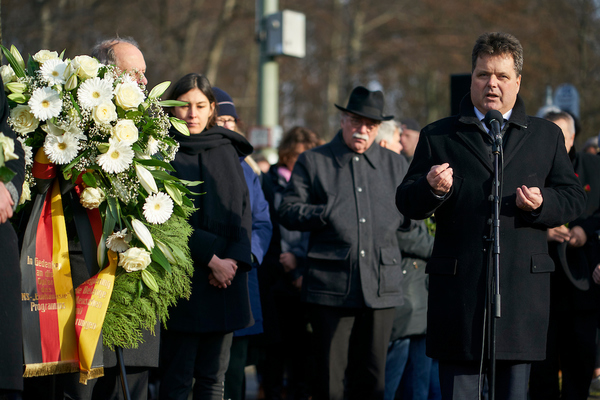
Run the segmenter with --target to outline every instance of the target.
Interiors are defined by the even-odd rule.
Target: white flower
[[[68,64],[57,58],[58,59],[52,59],[44,62],[39,71],[42,76],[42,78],[52,86],[58,84],[65,84],[66,82],[65,71]]]
[[[107,125],[118,118],[115,105],[112,102],[108,101],[104,102],[93,108],[92,117],[96,123],[96,124],[101,125]]]
[[[115,100],[116,104],[125,110],[133,110],[137,109],[140,104],[144,101],[144,96],[143,92],[140,88],[136,82],[125,82],[117,85],[115,89]]]
[[[118,265],[123,267],[127,272],[139,271],[140,270],[145,270],[147,266],[151,263],[151,256],[149,252],[144,249],[133,247],[127,250],[119,255],[119,261]]]
[[[109,141],[109,148],[107,152],[98,156],[97,161],[100,166],[105,172],[112,173],[119,173],[125,171],[131,164],[134,156],[134,152],[131,147],[131,146],[126,143],[115,140],[111,138]]]
[[[85,55],[80,55],[82,56],[77,56],[73,59],[72,64],[76,71],[78,76],[83,79],[93,78],[97,76],[98,70],[101,65],[97,60],[89,56]]]
[[[95,209],[99,207],[101,203],[105,200],[105,194],[101,189],[92,187],[86,187],[83,191],[80,196],[80,202],[82,206],[88,209]]]
[[[28,103],[34,116],[39,120],[42,121],[56,117],[60,114],[62,107],[62,100],[60,97],[58,92],[49,87],[42,88],[39,88],[34,91]]]
[[[154,247],[155,243],[151,234],[147,227],[140,221],[136,219],[132,219],[131,225],[138,239],[150,250]]]
[[[73,134],[65,133],[64,135],[58,136],[50,134],[46,136],[44,144],[44,151],[51,162],[62,165],[70,162],[77,156],[79,148],[79,141]]]
[[[77,92],[79,103],[83,108],[90,109],[106,102],[111,102],[113,94],[112,82],[95,77],[95,78],[85,80],[81,85]]]
[[[131,145],[137,141],[139,136],[138,133],[138,129],[133,121],[128,119],[122,119],[117,121],[116,125],[112,128],[112,136],[121,142],[127,143]]]
[[[2,133],[0,131],[0,149],[2,149],[5,163],[7,161],[14,160],[20,158],[14,152],[14,139],[7,137]]]
[[[147,144],[146,153],[146,154],[150,156],[153,155],[159,151],[159,144],[160,142],[152,136],[149,136]]]
[[[22,191],[21,196],[19,201],[19,205],[23,204],[27,201],[31,200],[31,192],[29,184],[27,181],[24,181],[22,188]]]
[[[3,65],[0,69],[0,75],[5,86],[8,83],[13,82],[17,80],[16,73],[15,75],[14,71],[10,65]]]
[[[33,57],[34,60],[41,64],[45,63],[46,61],[54,59],[58,59],[58,53],[55,51],[43,50],[39,50]]]
[[[159,192],[157,187],[156,182],[150,171],[141,165],[136,163],[135,166],[136,174],[139,181],[142,185],[148,194],[155,193]]]
[[[25,144],[25,138],[21,137],[18,137],[17,140],[19,140],[24,151],[25,157],[25,165],[28,166],[33,164],[33,160],[32,147]]]
[[[18,105],[10,111],[10,115],[12,126],[15,131],[23,134],[35,131],[39,125],[39,121],[33,114],[30,107],[26,105]]]
[[[171,216],[173,212],[173,201],[167,193],[160,192],[147,197],[143,209],[143,214],[147,221],[153,224],[161,224],[167,221]]]
[[[171,265],[172,264],[176,264],[177,262],[174,256],[169,247],[165,244],[157,240],[156,244],[161,251],[165,256]]]
[[[132,238],[132,234],[127,232],[127,228],[122,230],[114,233],[109,236],[106,241],[106,246],[111,250],[115,252],[120,253],[126,251],[129,247],[129,243]]]

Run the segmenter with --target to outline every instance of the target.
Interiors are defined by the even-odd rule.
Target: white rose
[[[72,63],[73,67],[77,72],[78,76],[83,79],[93,78],[97,76],[100,63],[95,59],[91,57],[86,55],[77,56],[73,59]]]
[[[149,252],[143,249],[135,247],[131,247],[126,251],[119,254],[119,261],[118,265],[123,267],[127,272],[131,272],[140,270],[144,270],[151,262],[151,256]]]
[[[4,161],[8,161],[13,160],[20,158],[14,152],[14,140],[11,138],[7,137],[2,133],[0,133],[0,147],[3,151]]]
[[[34,115],[31,111],[30,107],[26,105],[19,105],[10,111],[10,114],[12,126],[15,131],[23,134],[35,131],[39,125],[39,121]]]
[[[10,65],[3,65],[0,69],[0,75],[5,86],[8,83],[13,82],[17,80],[17,78],[14,72],[14,71]]]
[[[80,202],[85,208],[90,209],[94,209],[98,208],[101,203],[105,200],[105,196],[104,192],[100,189],[91,187],[86,187],[83,191],[80,196]]]
[[[41,64],[42,64],[46,61],[53,59],[58,59],[59,57],[57,52],[55,51],[43,50],[39,50],[33,57],[34,60]]]
[[[133,121],[128,119],[122,119],[117,121],[117,124],[113,128],[112,132],[113,136],[119,141],[127,143],[132,145],[134,143],[138,140],[138,130]]]
[[[144,95],[142,91],[139,87],[137,83],[133,82],[125,82],[117,85],[115,89],[115,100],[116,104],[125,110],[135,110],[144,100]]]
[[[107,125],[111,122],[117,119],[116,106],[111,102],[105,102],[93,108],[92,117],[97,124],[102,125]]]

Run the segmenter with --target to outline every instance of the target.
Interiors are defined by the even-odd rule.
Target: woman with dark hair
[[[187,399],[192,385],[192,378],[196,379],[193,391],[195,399],[223,399],[224,375],[227,370],[233,331],[248,326],[253,322],[248,297],[247,273],[251,265],[251,212],[248,191],[240,160],[252,152],[252,147],[246,139],[234,132],[216,125],[216,102],[209,82],[203,75],[192,73],[181,78],[174,86],[170,99],[188,102],[186,106],[174,107],[169,112],[186,123],[191,135],[185,136],[173,129],[171,133],[181,145],[173,164],[180,179],[203,182],[200,191],[206,194],[192,197],[197,210],[189,220],[195,230],[189,242],[195,269],[192,280],[192,293],[190,299],[180,301],[170,312],[167,328],[162,334],[161,359],[162,376],[160,390],[160,399]]]

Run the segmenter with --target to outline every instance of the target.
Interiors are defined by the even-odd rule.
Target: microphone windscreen
[[[484,121],[487,126],[491,126],[491,121],[496,120],[500,125],[503,121],[503,117],[500,111],[496,110],[491,110],[487,112],[485,116]]]

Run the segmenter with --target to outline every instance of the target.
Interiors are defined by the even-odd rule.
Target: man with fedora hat
[[[411,225],[394,207],[394,189],[401,181],[408,167],[403,156],[373,144],[381,122],[394,118],[383,114],[384,100],[382,92],[369,90],[360,86],[352,91],[346,107],[336,106],[341,112],[341,129],[329,143],[305,152],[299,156],[278,211],[283,225],[290,230],[309,231],[308,263],[302,287],[302,300],[308,303],[309,317],[314,333],[317,364],[314,399],[383,399],[386,351],[390,337],[394,315],[394,307],[402,303],[401,274],[401,258],[395,231]]]

